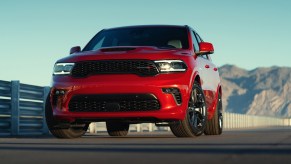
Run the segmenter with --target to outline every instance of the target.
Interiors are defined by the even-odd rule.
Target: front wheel
[[[58,138],[66,139],[77,138],[78,138],[85,134],[88,128],[89,124],[90,123],[69,124],[65,125],[68,127],[62,127],[63,125],[62,123],[58,121],[54,118],[52,109],[49,96],[48,97],[46,101],[46,105],[45,112],[46,120],[48,128],[52,135]]]
[[[184,120],[178,121],[170,125],[171,130],[174,135],[178,137],[193,137],[202,135],[204,131],[206,125],[207,115],[207,111],[205,97],[202,89],[199,83],[195,82],[192,89],[188,104],[187,112]]]

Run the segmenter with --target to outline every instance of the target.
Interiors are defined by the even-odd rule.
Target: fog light
[[[177,104],[180,105],[182,102],[182,97],[179,89],[177,88],[162,88],[162,91],[167,94],[171,94],[174,98]]]
[[[161,90],[165,93],[172,93],[172,89],[170,88],[164,88]]]
[[[55,95],[65,95],[66,91],[64,90],[56,90],[55,93]]]
[[[177,88],[162,88],[162,90],[164,93],[173,94],[179,92],[179,89]]]

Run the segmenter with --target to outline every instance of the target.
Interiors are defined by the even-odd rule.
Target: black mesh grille
[[[153,76],[158,74],[158,70],[154,62],[149,60],[102,60],[98,61],[88,61],[80,62],[76,63],[72,71],[72,76],[81,78],[89,75],[96,74],[136,74],[142,76]]]
[[[178,104],[181,104],[182,102],[181,94],[178,88],[174,93],[173,91],[173,94]]]
[[[118,95],[79,95],[75,96],[70,100],[69,107],[69,111],[74,112],[119,112],[140,111],[150,111],[159,110],[160,108],[160,104],[159,102],[154,95],[150,94],[122,94]]]

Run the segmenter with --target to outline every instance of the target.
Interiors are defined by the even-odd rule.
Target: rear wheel
[[[106,124],[107,131],[110,136],[126,136],[128,134],[129,128],[129,123],[122,122],[118,121],[107,121]]]
[[[71,124],[65,123],[67,124],[62,123],[54,118],[49,96],[48,97],[46,101],[46,105],[45,112],[46,120],[48,128],[52,135],[58,138],[67,138],[65,139],[72,138],[78,138],[85,134],[88,128],[89,124],[90,123],[77,123]]]
[[[200,136],[204,132],[207,116],[207,111],[205,97],[202,89],[199,84],[199,83],[195,82],[193,86],[188,104],[187,112],[184,120],[178,121],[170,125],[171,130],[175,136],[180,137],[191,137]]]
[[[206,127],[205,132],[204,130],[205,135],[220,135],[222,133],[223,127],[223,122],[222,107],[222,103],[221,96],[219,93],[218,97],[218,101],[216,106],[216,110],[214,115],[212,119],[211,120],[207,120]]]

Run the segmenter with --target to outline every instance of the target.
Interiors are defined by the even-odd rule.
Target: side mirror
[[[212,44],[207,42],[202,42],[199,44],[199,48],[200,50],[197,54],[197,55],[210,54],[214,53],[214,48]]]
[[[72,47],[70,50],[70,54],[77,53],[75,52],[80,52],[81,51],[81,47],[79,46],[74,46],[76,47]]]

